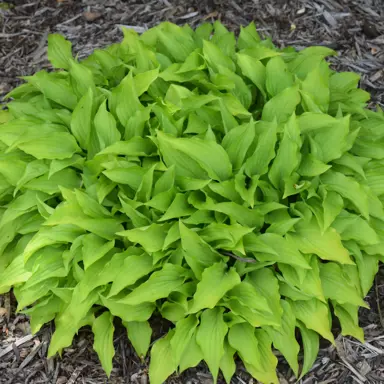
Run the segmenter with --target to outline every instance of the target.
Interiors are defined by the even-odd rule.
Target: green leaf
[[[44,324],[54,319],[56,315],[60,310],[62,303],[59,297],[52,295],[46,299],[41,301],[33,307],[22,312],[30,315],[31,330],[34,334],[38,332]]]
[[[268,366],[271,365],[267,361],[270,357],[268,353],[263,354],[265,345],[259,346],[259,341],[256,336],[254,327],[246,323],[239,324],[236,324],[230,328],[228,335],[228,340],[231,347],[235,349],[246,366],[254,368],[249,372],[256,378],[262,380],[269,380],[266,382],[270,382],[271,378],[275,376],[274,368]],[[270,368],[274,369],[272,372],[268,372]],[[271,361],[272,365],[276,364]],[[267,379],[268,375],[270,379]],[[275,382],[274,378],[272,382]]]
[[[238,224],[229,225],[217,223],[212,223],[200,232],[203,239],[215,248],[223,248],[233,250],[237,250],[244,254],[245,252],[242,241],[243,237],[253,231],[252,229]]]
[[[277,188],[281,187],[285,179],[289,177],[295,170],[299,166],[301,158],[300,152],[301,144],[300,133],[295,114],[294,113],[284,127],[284,134],[275,158],[269,171],[268,175],[273,185]]]
[[[270,162],[275,156],[275,148],[277,137],[276,135],[277,131],[277,125],[275,121],[271,123],[265,122],[259,122],[255,127],[256,129],[257,145],[254,151],[246,161],[245,164],[245,173],[251,177],[255,175],[262,175],[268,172],[268,166]]]
[[[138,356],[139,356],[143,361],[149,349],[152,332],[152,329],[147,321],[140,322],[135,321],[131,322],[123,322],[123,324],[127,330],[128,337],[134,348]]]
[[[127,127],[130,118],[135,116],[136,112],[143,111],[143,107],[139,100],[133,80],[132,72],[131,70],[128,74],[112,92],[109,98],[109,106],[111,111],[116,115],[123,126]]]
[[[72,133],[77,140],[81,147],[81,148],[86,149],[88,148],[91,132],[91,125],[93,102],[93,93],[91,87],[84,95],[80,100],[73,112],[71,122],[71,129]]]
[[[246,281],[252,284],[261,295],[265,297],[268,303],[270,309],[270,313],[266,312],[262,314],[263,321],[267,320],[269,324],[273,325],[280,326],[281,322],[281,318],[283,311],[280,302],[280,297],[278,281],[271,269],[265,269],[253,271],[247,275]]]
[[[255,59],[256,60],[261,60],[281,55],[281,52],[279,52],[275,49],[274,48],[272,44],[267,45],[266,43],[265,45],[266,40],[264,43],[260,42],[249,48],[242,51],[243,52],[249,55]]]
[[[61,224],[73,224],[83,229],[93,233],[108,240],[112,240],[117,232],[119,232],[123,229],[120,221],[115,218],[102,218],[100,217],[96,219],[86,215],[78,204],[73,202],[69,203],[65,202],[60,204],[46,221],[44,224],[48,226],[53,226]]]
[[[299,167],[297,172],[302,176],[310,177],[314,177],[320,175],[324,173],[329,169],[331,168],[331,165],[328,165],[324,163],[318,159],[312,154],[308,154],[303,156]]]
[[[20,149],[38,159],[64,159],[72,157],[73,154],[80,151],[75,139],[70,134],[63,132],[57,132],[45,137],[38,138],[30,140],[24,143],[17,145]]]
[[[85,159],[79,155],[76,154],[71,157],[66,159],[59,160],[57,159],[52,160],[49,167],[49,171],[48,178],[50,178],[56,173],[71,166],[82,169]]]
[[[358,313],[359,307],[352,304],[334,304],[335,314],[339,319],[342,329],[342,336],[352,336],[359,340],[361,343],[365,343],[364,337],[364,333],[363,329],[359,327],[358,320]]]
[[[311,150],[319,160],[326,163],[330,161],[341,157],[352,145],[348,141],[348,135],[355,135],[355,133],[350,133],[350,115],[340,119],[336,119],[330,123],[328,122],[329,116],[327,115],[321,115],[317,114],[317,118],[318,122],[312,125],[312,132],[309,134]],[[319,125],[318,129],[313,129],[318,124]],[[333,143],[330,146],[329,143]]]
[[[234,268],[227,269],[226,263],[221,262],[212,265],[212,266],[204,270],[201,281],[197,285],[197,289],[190,307],[189,309],[189,313],[196,313],[205,308],[214,308],[219,301],[225,294],[228,291],[241,282],[240,278]]]
[[[315,68],[323,61],[326,56],[335,55],[335,51],[332,50],[326,47],[318,46],[306,48],[299,52],[295,59],[289,63],[289,68],[291,72],[297,75],[300,79],[304,79],[308,73],[312,71],[314,67]]]
[[[113,251],[108,252],[107,256],[102,258],[93,264],[91,266],[81,273],[81,278],[77,287],[80,296],[85,297],[97,287],[105,285],[111,282],[120,269],[123,263],[126,256],[125,253],[114,253],[114,249]],[[78,254],[75,253],[75,259]]]
[[[119,141],[114,143],[102,150],[99,154],[112,154],[116,155],[137,156],[148,156],[156,152],[156,147],[150,139],[138,137],[134,137],[130,139],[125,141]]]
[[[234,287],[234,288],[227,292],[226,296],[237,300],[243,305],[249,308],[258,311],[272,312],[265,297],[261,295],[261,293],[250,283],[246,281],[242,281],[242,282]]]
[[[287,237],[285,238],[272,233],[266,233],[259,236],[246,237],[245,246],[246,249],[254,252],[258,260],[263,261],[275,261],[306,269],[310,269],[308,263],[300,252],[294,241],[290,241]],[[265,253],[266,249],[270,252]]]
[[[316,104],[322,112],[327,113],[330,99],[329,79],[328,78],[321,69],[320,66],[317,66],[308,73],[305,79],[302,83],[302,87],[303,91],[307,92],[313,99]]]
[[[225,341],[224,344],[224,354],[220,362],[220,368],[227,384],[229,384],[236,370],[236,365],[234,359],[234,355],[236,351],[235,349],[231,347],[227,341]]]
[[[52,228],[47,228],[43,227],[35,234],[31,240],[24,249],[23,256],[26,263],[33,254],[40,249],[47,246],[55,244],[65,243],[72,242],[82,234],[84,233],[84,231],[71,224],[66,225],[59,225]]]
[[[119,141],[121,137],[120,133],[116,126],[116,122],[113,116],[107,109],[105,100],[100,106],[95,116],[94,123],[96,134],[98,138],[101,150]]]
[[[220,255],[211,248],[198,234],[187,227],[181,222],[179,222],[180,235],[181,239],[181,243],[186,261],[198,279],[201,280],[202,274],[206,269],[210,267],[216,263],[221,259]]]
[[[228,328],[223,318],[223,313],[224,309],[216,307],[217,308],[204,310],[201,316],[200,324],[197,331],[196,339],[197,343],[200,347],[205,360],[213,377],[213,382],[216,384],[221,360],[225,354],[224,345],[224,340],[228,330]]]
[[[44,281],[50,279],[54,277],[64,277],[67,273],[64,267],[63,261],[62,259],[63,249],[51,247],[45,247],[36,254],[41,260],[39,264],[34,266],[31,276],[23,287],[22,290],[27,290]]]
[[[44,71],[40,71],[33,76],[28,78],[28,81],[41,91],[44,95],[47,98],[71,110],[75,109],[77,102],[77,97],[73,92],[67,81],[59,77],[55,77],[48,73]]]
[[[263,109],[262,116],[262,120],[272,122],[275,120],[279,123],[286,122],[289,118],[294,112],[301,99],[297,86],[291,86],[293,87],[286,88],[275,96],[270,99],[265,105]]]
[[[183,62],[188,56],[196,47],[192,37],[187,30],[176,25],[168,22],[164,22],[156,30],[158,38],[162,49],[164,46],[164,53],[171,56],[175,61],[179,62]]]
[[[232,167],[228,155],[222,147],[214,142],[210,141],[206,141],[196,138],[184,139],[186,138],[175,138],[158,131],[157,135],[159,142],[161,152],[164,157],[165,162],[169,167],[175,163],[176,167],[178,166],[178,160],[182,161],[182,159],[177,156],[177,152],[180,152],[199,164],[207,173],[212,178],[216,180],[225,180],[229,178],[232,172]],[[170,160],[174,158],[176,160]]]
[[[48,58],[52,65],[56,68],[69,69],[69,64],[72,57],[72,44],[62,36],[58,34],[50,34],[48,37]]]
[[[323,201],[322,206],[324,211],[323,218],[323,232],[334,222],[335,218],[339,215],[342,210],[344,204],[342,197],[338,194],[334,192],[330,191],[326,195]]]
[[[76,291],[72,296],[72,300],[65,309],[56,317],[55,322],[56,329],[51,340],[48,352],[49,357],[53,356],[58,352],[72,344],[73,337],[81,326],[81,321],[86,319],[92,306],[95,304],[98,298],[98,293],[96,289],[83,301],[81,295],[77,295]]]
[[[28,212],[35,210],[38,202],[38,199],[47,200],[48,195],[40,192],[30,191],[26,191],[25,193],[18,196],[13,201],[9,203],[6,210],[2,214],[0,223],[0,227],[3,227],[5,224],[10,223],[17,218]]]
[[[234,169],[236,170],[241,168],[246,157],[248,150],[251,146],[255,136],[255,124],[252,120],[250,123],[239,126],[234,128],[227,133],[223,139],[222,145],[228,154],[230,160]]]
[[[322,182],[327,185],[327,189],[334,191],[338,193],[342,196],[350,201],[364,217],[368,219],[369,215],[368,197],[365,191],[361,185],[357,181],[338,172],[332,172],[330,171],[321,177]]]
[[[165,238],[169,229],[171,225],[169,223],[165,224],[156,224],[154,223],[149,226],[127,230],[123,232],[118,232],[117,235],[126,237],[131,242],[140,244],[146,252],[150,253],[155,252],[162,250]]]
[[[260,357],[258,349],[258,341],[255,335],[255,328],[247,323],[239,323],[241,324],[236,324],[231,327],[228,334],[228,341],[231,347],[236,350],[243,361],[249,364],[258,366]]]
[[[114,182],[127,185],[135,191],[137,191],[141,185],[142,179],[145,174],[147,169],[137,166],[133,164],[129,163],[127,167],[115,167],[107,170],[102,173]]]
[[[157,69],[150,70],[145,72],[139,73],[134,77],[134,82],[136,91],[138,96],[140,96],[146,92],[147,92],[152,83],[158,78],[159,72],[159,68],[155,68]]]
[[[295,315],[297,319],[303,322],[307,328],[314,330],[318,333],[323,337],[328,340],[332,343],[334,343],[334,339],[330,329],[329,318],[328,314],[329,310],[328,305],[316,299],[312,299],[307,301],[295,301],[287,300],[290,304]]]
[[[203,40],[203,55],[207,62],[209,67],[215,72],[219,72],[219,67],[220,65],[232,71],[236,70],[235,69],[235,65],[231,59],[223,53],[217,45],[207,40]]]
[[[298,326],[300,330],[301,335],[304,349],[304,360],[303,365],[299,379],[300,380],[312,367],[317,357],[319,349],[319,334],[309,329],[302,323],[298,321]]]
[[[295,242],[300,251],[304,253],[314,253],[324,260],[330,260],[339,262],[345,264],[353,264],[350,258],[348,251],[344,248],[339,234],[334,229],[330,228],[323,232],[313,217],[310,222],[304,221],[300,221],[295,227],[296,231],[287,235],[288,238]]]
[[[288,68],[281,56],[275,56],[269,60],[266,66],[266,88],[270,96],[274,97],[285,89],[290,87],[294,85],[294,79],[293,75],[289,72]]]
[[[152,257],[145,253],[137,255],[129,255],[124,261],[124,263],[120,270],[115,277],[110,291],[109,293],[109,297],[115,296],[120,292],[126,287],[135,283],[141,278],[145,276],[150,273],[153,269],[153,261]],[[125,251],[129,254],[129,250]]]
[[[250,48],[258,45],[260,41],[260,37],[256,29],[254,22],[251,22],[247,27],[240,26],[240,31],[238,41],[238,47],[241,49]]]
[[[356,242],[348,242],[346,246],[350,251],[353,255],[358,268],[358,269],[363,297],[367,295],[369,291],[372,286],[375,276],[378,270],[378,259],[376,255],[372,256],[362,252]]]
[[[214,33],[212,37],[212,41],[219,46],[223,53],[232,58],[235,52],[236,40],[233,32],[229,32],[228,30],[220,21],[216,20],[214,23]]]
[[[155,305],[148,302],[136,305],[130,305],[124,304],[119,302],[119,298],[113,299],[108,299],[103,296],[99,296],[104,307],[105,306],[115,316],[120,317],[123,321],[128,322],[142,322],[148,320],[151,316],[155,309]]]
[[[176,325],[174,334],[170,342],[173,352],[174,359],[178,366],[181,363],[183,354],[187,352],[186,348],[188,347],[191,341],[194,336],[196,328],[199,322],[195,315],[189,315],[189,316],[177,322]]]
[[[72,60],[70,63],[70,68],[69,72],[71,84],[73,89],[78,96],[80,98],[89,91],[95,92],[95,85],[92,71],[85,65]]]
[[[332,227],[336,229],[340,234],[343,241],[351,240],[355,240],[358,244],[365,245],[372,245],[376,244],[380,242],[379,238],[375,230],[370,226],[368,222],[359,216],[355,215],[343,210],[336,218],[332,223]]]
[[[20,255],[14,259],[11,263],[0,275],[1,279],[0,288],[0,293],[5,293],[9,291],[10,287],[24,282],[28,280],[32,274],[31,272],[26,270],[25,268],[23,255]]]
[[[26,284],[22,287],[15,287],[14,292],[18,303],[17,312],[28,306],[32,304],[37,300],[41,299],[49,293],[51,289],[56,288],[58,284],[58,278],[50,278],[44,280],[39,283],[29,287]]]
[[[143,176],[140,184],[138,188],[135,196],[135,200],[143,202],[147,202],[151,198],[152,186],[153,186],[154,172],[158,165],[158,163],[155,163],[149,168]]]
[[[204,357],[202,352],[201,349],[197,343],[196,338],[196,332],[195,332],[190,340],[181,357],[179,365],[180,369],[180,373],[184,371],[189,368],[197,366]]]
[[[115,354],[113,343],[113,335],[114,331],[113,320],[113,316],[109,312],[105,312],[97,318],[93,323],[92,330],[95,336],[94,342],[93,346],[98,355],[102,365],[108,377],[110,376],[112,369],[112,360]]]
[[[234,86],[231,93],[238,99],[244,108],[248,109],[252,102],[252,96],[250,90],[241,77],[237,75],[233,72],[223,66],[219,65],[218,67],[219,71],[219,75],[212,77],[214,84],[216,79],[221,79],[219,80],[228,83],[233,82]]]
[[[149,376],[151,384],[161,384],[177,369],[177,364],[173,356],[172,347],[170,342],[173,336],[174,332],[170,331],[166,336],[156,341],[151,349],[151,359],[149,369]]]
[[[297,277],[297,273],[293,273],[291,278],[288,278],[288,271],[287,266],[284,265],[284,278],[292,285],[297,287],[302,292],[310,297],[315,297],[321,301],[326,302],[323,291],[319,268],[320,262],[316,256],[311,256],[309,260],[309,264],[311,267],[311,269],[305,271],[305,277],[303,277],[301,282]],[[293,272],[294,270],[291,266],[289,270]],[[298,273],[298,270],[294,271]]]
[[[192,206],[188,204],[188,198],[187,194],[183,193],[177,193],[174,199],[163,216],[158,220],[161,221],[166,221],[171,219],[180,218],[184,216],[189,216],[195,212],[195,210]]]
[[[107,254],[114,246],[114,241],[109,241],[109,242],[102,238],[96,235],[92,234],[87,234],[83,239],[83,258],[84,266],[85,270],[98,260]]]
[[[320,275],[325,297],[334,300],[340,304],[345,304],[347,303],[359,306],[368,307],[364,302],[360,294],[354,285],[354,283],[343,269],[337,264],[333,262],[324,264],[320,264]]]
[[[245,367],[250,373],[253,377],[264,382],[276,384],[278,383],[278,379],[276,373],[277,359],[273,353],[271,349],[271,341],[265,330],[259,329],[255,329],[255,335],[257,340],[258,346],[258,354],[259,356],[257,364],[249,364],[244,362]]]
[[[120,301],[121,304],[136,305],[147,302],[154,302],[159,299],[167,297],[172,292],[181,287],[185,280],[185,269],[179,266],[171,264],[165,264],[161,270],[153,273],[148,280],[133,290],[133,291]]]
[[[53,175],[51,178],[48,178],[48,174],[46,174],[28,182],[25,186],[26,189],[35,190],[40,191],[52,195],[60,192],[60,188],[75,188],[79,187],[81,182],[78,175],[74,170],[70,169],[65,169]]]
[[[262,96],[266,99],[266,85],[265,87],[266,79],[266,69],[264,65],[259,61],[255,61],[254,57],[240,53],[236,54],[237,59],[237,63],[242,71],[243,75],[250,79],[257,88],[261,92]]]
[[[271,327],[267,328],[267,332],[268,332],[272,340],[274,347],[280,351],[288,362],[296,377],[298,376],[298,372],[299,368],[298,363],[298,354],[300,350],[300,347],[296,339],[295,334],[296,319],[291,307],[289,303],[285,300],[281,300],[281,305],[283,309],[282,321],[282,325],[280,329],[276,329]]]

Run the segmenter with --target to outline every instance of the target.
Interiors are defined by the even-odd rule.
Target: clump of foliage
[[[174,327],[151,347],[149,372],[151,384],[159,384],[175,371],[181,372],[205,360],[216,382],[220,369],[228,383],[235,370],[234,355],[238,355],[251,375],[263,383],[277,383],[275,356],[271,345],[282,353],[298,378],[310,369],[317,355],[320,336],[333,343],[331,309],[340,322],[343,334],[363,340],[363,331],[358,325],[358,309],[362,306],[384,254],[384,112],[364,109],[370,96],[358,87],[359,76],[353,73],[335,73],[324,58],[335,53],[326,47],[311,47],[298,52],[292,49],[278,50],[270,40],[261,40],[253,24],[241,29],[238,39],[218,22],[193,29],[164,23],[140,35],[125,29],[123,42],[98,51],[80,62],[72,57],[71,44],[59,35],[49,36],[48,57],[57,71],[36,73],[9,94],[8,111],[1,114],[0,195],[1,200],[0,239],[0,293],[13,287],[19,309],[30,315],[33,333],[54,318],[56,327],[49,349],[50,357],[70,345],[78,329],[90,324],[95,336],[94,346],[108,375],[112,370],[114,317],[120,317],[139,356],[146,358],[152,332],[148,319],[157,314],[173,323]],[[305,352],[302,367],[298,367],[299,335]]]

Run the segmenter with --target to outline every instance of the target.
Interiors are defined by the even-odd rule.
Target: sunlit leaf
[[[151,383],[157,384],[161,384],[177,369],[177,364],[173,356],[171,344],[170,342],[173,336],[174,331],[170,331],[165,337],[157,340],[153,346],[151,350],[151,360],[149,370],[149,375]]]
[[[225,353],[224,346],[224,339],[227,333],[228,328],[223,319],[223,309],[217,308],[212,309],[208,309],[203,312],[201,316],[201,321],[197,331],[196,341],[200,347],[205,360],[213,377],[214,384],[216,383],[221,360]]]
[[[205,269],[202,275],[201,281],[197,284],[197,289],[190,307],[189,312],[194,313],[206,308],[214,308],[218,302],[224,295],[228,291],[238,284],[240,283],[240,278],[236,271],[232,268],[228,270],[224,263],[217,263]]]
[[[93,324],[92,329],[95,336],[94,344],[94,348],[98,355],[104,369],[108,376],[110,376],[112,369],[112,360],[115,352],[113,344],[113,336],[114,330],[113,321],[113,317],[109,312],[105,312],[96,319]]]

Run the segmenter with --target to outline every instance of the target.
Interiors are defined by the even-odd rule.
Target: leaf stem
[[[236,255],[231,252],[227,251],[221,250],[221,254],[231,257],[239,261],[246,263],[256,263],[257,261],[258,260],[248,258],[244,258]]]

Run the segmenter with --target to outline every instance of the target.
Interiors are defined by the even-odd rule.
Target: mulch
[[[337,51],[339,55],[331,59],[333,67],[341,71],[353,71],[361,74],[361,87],[370,92],[372,97],[370,106],[379,105],[384,109],[384,0],[265,0],[154,0],[150,1],[90,0],[14,0],[0,3],[0,100],[10,90],[21,82],[20,76],[29,75],[42,68],[50,68],[46,56],[46,40],[49,33],[58,32],[66,36],[73,44],[74,50],[79,58],[87,57],[96,47],[104,47],[121,39],[121,26],[129,26],[140,32],[162,21],[168,20],[180,24],[188,23],[194,27],[204,21],[210,22],[219,19],[230,29],[237,31],[240,26],[255,20],[260,34],[271,37],[278,46],[293,46],[299,50],[312,45],[325,45]],[[11,293],[0,297],[0,383],[12,384],[65,383],[74,384],[125,383],[148,384],[148,361],[141,362],[135,354],[122,327],[117,327],[115,338],[116,356],[111,377],[108,381],[92,348],[92,332],[87,328],[80,331],[72,346],[64,350],[61,358],[46,359],[50,337],[54,328],[53,324],[46,325],[37,335],[31,335],[28,319],[25,315],[15,314],[15,300]],[[337,337],[336,347],[324,343],[312,371],[299,384],[328,384],[332,383],[351,384],[380,384],[384,382],[384,269],[381,265],[375,284],[367,298],[371,310],[361,309],[360,322],[365,332],[366,343],[362,344],[351,338]],[[202,364],[180,376],[174,375],[166,382],[174,384],[207,384],[212,382],[206,366]],[[282,384],[295,383],[295,377],[281,358],[279,366],[279,377]],[[233,379],[233,384],[249,384],[254,383],[239,362],[238,368]],[[154,318],[155,338],[161,334],[162,324]],[[333,324],[336,336],[340,333],[339,324]]]

